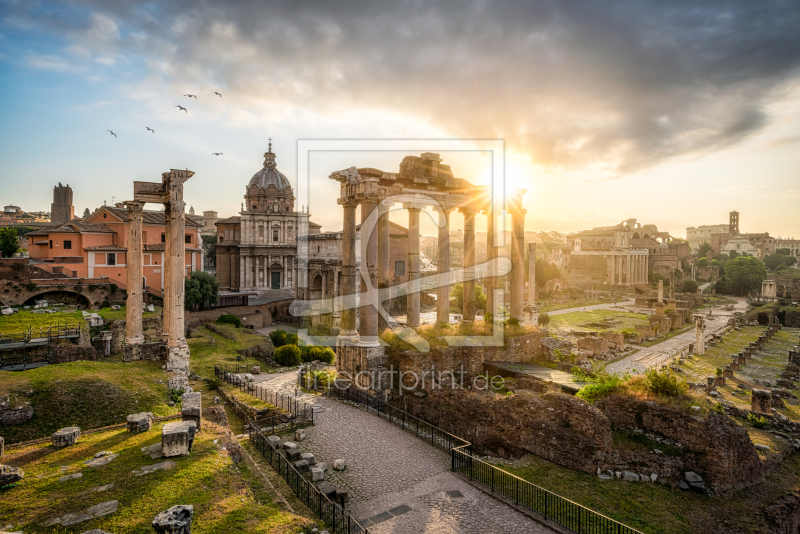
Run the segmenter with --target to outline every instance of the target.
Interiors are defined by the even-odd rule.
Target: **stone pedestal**
[[[762,413],[771,413],[772,400],[771,399],[772,396],[770,391],[755,389],[753,389],[751,399],[751,411]]]
[[[714,382],[715,387],[720,387],[725,386],[726,382],[726,380],[725,376],[721,375],[715,377],[715,384]]]
[[[197,428],[194,421],[183,421],[164,424],[162,428],[162,452],[163,456],[168,457],[184,455],[188,454],[191,450],[194,438]]]
[[[733,378],[733,371],[731,368],[727,368],[723,370],[723,374],[722,376],[727,379],[728,378]]]
[[[56,447],[64,447],[74,445],[81,435],[81,431],[79,427],[67,427],[59,430],[52,435],[52,445]]]
[[[133,414],[127,416],[127,426],[128,432],[145,432],[150,430],[152,426],[153,416],[152,412],[143,412],[139,413]]]
[[[182,398],[182,421],[193,421],[196,425],[197,431],[201,430],[202,422],[201,424],[202,418],[201,395],[199,392],[185,393]]]
[[[193,505],[178,505],[158,514],[153,520],[152,525],[155,531],[159,534],[191,534],[191,528],[193,513]]]

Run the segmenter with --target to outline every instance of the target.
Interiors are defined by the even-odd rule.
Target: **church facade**
[[[284,290],[298,296],[298,287],[308,286],[297,275],[303,276],[305,269],[300,269],[299,258],[302,252],[298,247],[298,236],[319,233],[320,225],[310,222],[308,211],[296,211],[293,189],[285,175],[278,170],[270,144],[262,169],[255,173],[247,185],[240,215],[216,221],[217,235],[216,243],[217,277],[220,283],[220,292]]]

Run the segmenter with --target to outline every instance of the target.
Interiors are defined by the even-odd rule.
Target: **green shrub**
[[[506,320],[505,324],[509,326],[515,327],[519,327],[520,323],[518,319],[514,317],[510,317]]]
[[[676,397],[682,395],[688,390],[688,386],[685,380],[672,373],[668,370],[661,371],[651,368],[645,372],[644,386],[646,390],[656,395],[667,397]]]
[[[38,287],[37,284],[33,283],[28,283],[24,286],[27,291],[34,291],[39,288]]]
[[[721,376],[723,373],[722,369],[720,368],[716,368],[716,374],[717,376]]]
[[[280,365],[287,367],[295,366],[301,364],[301,349],[295,345],[288,344],[280,346],[276,349],[273,355],[273,359]]]
[[[624,379],[606,372],[601,372],[591,376],[587,375],[581,368],[573,367],[572,372],[576,380],[591,382],[579,390],[576,396],[590,403],[592,403],[617,390],[619,386],[623,383]]]
[[[488,324],[492,324],[494,319],[493,318],[493,314],[490,312],[486,312],[484,315],[484,322]]]
[[[111,303],[107,296],[101,303],[100,306],[100,308],[110,308],[112,304]]]
[[[274,347],[277,348],[288,344],[297,345],[298,343],[298,337],[296,333],[289,333],[281,329],[270,332],[269,336],[272,342]]]
[[[752,413],[749,413],[747,418],[749,423],[756,428],[767,428],[769,425],[769,421],[765,417],[761,416],[757,416]]]
[[[240,318],[234,315],[230,314],[222,314],[216,321],[217,324],[230,324],[238,328],[241,328],[242,322]]]
[[[540,312],[538,318],[538,324],[541,326],[546,326],[550,321],[550,315],[545,312]]]
[[[207,380],[207,384],[208,384],[210,390],[215,390],[219,389],[222,383],[220,379],[216,377],[212,377]]]

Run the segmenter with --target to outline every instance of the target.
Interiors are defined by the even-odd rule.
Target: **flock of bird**
[[[180,105],[176,105],[175,107],[178,108],[188,114],[188,109]],[[194,98],[196,101],[197,96],[193,94],[185,94],[184,97]],[[155,134],[155,130],[149,127],[145,127],[145,129]],[[116,138],[117,138],[117,134],[110,130],[106,130]],[[224,154],[220,152],[213,153],[210,155],[220,156]],[[216,91],[213,93],[221,98],[222,94]]]

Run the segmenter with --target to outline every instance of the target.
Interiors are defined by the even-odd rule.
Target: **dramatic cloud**
[[[356,109],[384,108],[415,116],[459,137],[504,137],[512,148],[546,168],[593,171],[600,180],[636,171],[677,156],[700,154],[729,146],[762,129],[770,120],[767,108],[798,75],[800,60],[800,6],[797,2],[744,0],[724,2],[664,1],[577,2],[568,0],[503,2],[475,1],[319,2],[205,1],[119,2],[88,0],[79,9],[55,3],[49,10],[21,3],[7,8],[19,27],[35,24],[61,34],[76,55],[85,52],[103,64],[112,65],[117,54],[140,59],[153,77],[176,86],[218,87],[244,108],[297,106],[322,112]],[[36,68],[62,68],[56,57],[30,60]]]

